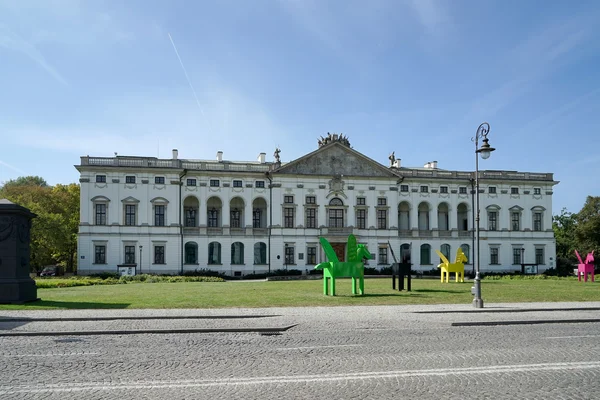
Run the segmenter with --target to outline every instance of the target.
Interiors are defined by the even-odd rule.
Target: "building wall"
[[[322,235],[332,242],[346,243],[348,233],[355,233],[359,242],[366,244],[376,259],[369,262],[369,266],[385,266],[394,262],[391,253],[387,252],[387,260],[380,260],[378,248],[390,244],[398,259],[402,244],[411,244],[413,269],[424,270],[436,268],[440,260],[434,251],[444,244],[450,245],[452,260],[458,246],[469,245],[469,263],[473,262],[474,253],[472,237],[473,218],[472,189],[468,179],[420,178],[411,177],[400,182],[396,178],[342,177],[343,187],[332,187],[332,177],[282,174],[272,174],[273,185],[270,191],[265,165],[229,166],[232,170],[210,170],[212,163],[206,162],[206,170],[188,170],[168,167],[171,160],[160,160],[165,167],[134,167],[115,165],[119,159],[106,160],[107,165],[80,165],[81,199],[81,220],[79,238],[79,274],[118,270],[117,266],[125,263],[125,246],[135,246],[135,262],[138,272],[171,273],[205,268],[230,273],[246,274],[286,268],[285,245],[294,248],[294,263],[287,265],[287,269],[311,270],[315,264],[307,265],[307,246],[317,246],[317,263],[326,260],[317,239]],[[513,264],[513,249],[524,249],[524,263],[535,263],[535,248],[543,249],[543,263],[538,267],[540,272],[555,265],[555,242],[552,230],[552,180],[524,178],[520,179],[480,179],[480,258],[482,271],[518,271],[522,266]],[[328,228],[327,210],[333,197],[343,201],[344,229]],[[317,228],[307,228],[305,218],[306,196],[315,196],[317,209]],[[366,198],[367,222],[365,229],[356,229],[357,198]],[[254,244],[264,242],[269,256],[265,263],[254,264]],[[209,264],[209,245],[212,241],[221,243],[221,263]],[[244,244],[243,264],[232,264],[231,245],[237,242]],[[197,244],[197,263],[184,263],[186,244]],[[125,204],[136,205],[136,220],[133,226],[126,226]],[[97,225],[95,204],[106,204],[106,225]],[[429,229],[419,229],[419,207],[428,207]],[[165,226],[155,226],[155,205],[165,206]],[[511,231],[511,210],[521,209],[520,231]],[[409,204],[408,226],[401,226],[398,210],[401,203]],[[294,209],[295,219],[292,228],[284,227],[284,210],[287,206]],[[165,264],[154,264],[154,246],[165,246]],[[542,231],[533,231],[533,207],[542,212]],[[186,212],[192,203],[197,208],[194,226],[186,226]],[[430,264],[421,263],[420,249],[423,244],[431,245]],[[377,229],[377,209],[387,210],[386,229]],[[468,226],[466,231],[459,229],[459,205],[467,211]],[[95,246],[106,246],[105,263],[95,264]],[[497,230],[488,230],[488,214],[489,210],[497,212]],[[210,227],[209,212],[213,207],[219,211],[218,227]],[[447,207],[448,230],[443,227],[438,210]],[[260,228],[253,228],[253,211],[261,208]],[[237,207],[241,214],[239,227],[235,227],[230,214]],[[498,249],[498,264],[490,264],[492,247]],[[272,200],[272,230],[270,240],[268,233],[271,196]],[[285,196],[293,196],[293,204],[284,204]],[[385,199],[385,206],[377,207],[378,199]],[[96,182],[97,176],[105,176],[105,182]],[[156,183],[156,177],[164,179],[164,183]],[[211,181],[218,180],[218,186],[211,186]],[[513,188],[518,188],[518,194],[511,194]],[[489,193],[494,186],[496,193]]]

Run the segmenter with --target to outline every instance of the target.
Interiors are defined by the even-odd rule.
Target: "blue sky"
[[[471,138],[482,121],[491,123],[490,144],[497,149],[490,159],[480,163],[480,168],[553,173],[561,183],[554,188],[553,213],[564,207],[577,213],[588,195],[600,195],[598,115],[600,101],[600,3],[596,1],[350,0],[266,0],[172,1],[0,0],[0,182],[24,175],[41,175],[51,184],[76,182],[79,176],[73,167],[82,155],[109,156],[115,154],[169,157],[174,147],[182,158],[213,159],[218,149],[230,160],[255,160],[259,152],[266,152],[269,161],[277,145],[285,162],[317,149],[317,138],[329,132],[345,133],[355,149],[386,165],[392,150],[405,166],[417,167],[436,159],[440,168],[465,171],[474,170],[474,147]],[[198,99],[188,82],[169,36],[173,39]]]

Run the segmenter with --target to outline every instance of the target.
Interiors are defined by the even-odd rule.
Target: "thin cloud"
[[[440,30],[441,25],[445,23],[448,18],[441,6],[436,0],[411,0],[410,4],[417,16],[419,21],[428,33],[434,34]]]
[[[29,175],[27,172],[19,168],[12,165],[1,160],[0,161],[0,165],[4,166],[14,171],[23,175]]]
[[[8,27],[0,24],[0,47],[6,48],[6,49],[18,52],[28,57],[36,63],[54,78],[61,83],[68,86],[67,82],[57,70],[49,63],[41,52],[31,43],[27,41],[8,28]]]

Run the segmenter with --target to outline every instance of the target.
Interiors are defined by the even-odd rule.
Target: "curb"
[[[540,320],[518,321],[495,321],[473,322],[459,322],[451,323],[451,326],[461,327],[474,326],[488,326],[511,325],[522,325],[545,324],[562,324],[577,323],[596,323],[600,322],[600,319],[564,319],[562,320]]]
[[[51,336],[82,336],[105,335],[121,335],[144,334],[171,334],[194,333],[250,333],[271,334],[284,332],[297,325],[297,324],[284,327],[258,328],[224,328],[202,329],[188,328],[190,329],[152,329],[130,330],[110,330],[88,331],[66,331],[44,332],[16,332],[0,333],[0,337],[28,337]]]
[[[582,307],[578,308],[542,308],[520,309],[489,309],[461,310],[445,310],[423,311],[415,311],[412,313],[423,314],[430,314],[453,313],[500,313],[523,312],[542,312],[546,311],[550,312],[563,311],[599,311],[600,307]]]
[[[281,317],[281,315],[241,315],[225,316],[221,315],[222,316],[143,316],[135,316],[129,317],[125,316],[105,317],[43,317],[39,318],[31,317],[0,318],[0,323],[15,322],[50,322],[97,321],[129,320],[175,320],[198,319],[247,319],[260,318]]]

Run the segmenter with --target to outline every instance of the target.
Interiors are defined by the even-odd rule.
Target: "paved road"
[[[300,399],[317,398],[340,399],[389,399],[393,398],[450,399],[595,399],[600,391],[600,322],[586,322],[600,319],[600,303],[560,304],[561,311],[526,311],[557,306],[545,304],[488,306],[482,313],[465,306],[294,308],[205,310],[156,310],[0,312],[0,399]],[[232,329],[263,329],[262,333],[251,332],[128,334],[133,330],[171,329]],[[506,325],[488,326],[452,326],[476,322],[489,323],[495,321]],[[47,332],[42,336],[1,336],[19,332]],[[100,335],[87,333],[119,329],[122,335]],[[542,322],[549,319],[562,323],[512,324],[518,322]],[[103,317],[102,321],[65,319]],[[275,331],[294,325],[283,333]]]

